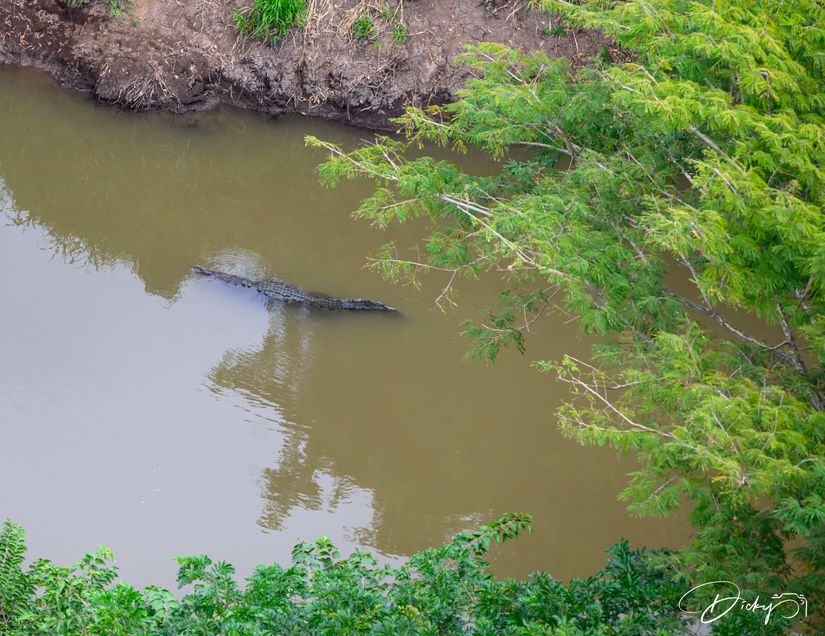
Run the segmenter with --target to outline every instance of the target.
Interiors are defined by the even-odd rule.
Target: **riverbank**
[[[467,70],[454,65],[453,59],[469,44],[486,41],[570,58],[575,65],[602,50],[604,38],[596,32],[568,29],[518,0],[410,0],[404,1],[310,0],[306,25],[274,44],[237,36],[234,12],[251,5],[251,0],[132,0],[121,14],[113,15],[107,1],[94,1],[80,8],[71,8],[65,0],[0,0],[0,63],[33,66],[47,70],[63,85],[90,92],[97,100],[136,110],[158,109],[179,112],[209,109],[223,103],[273,114],[300,113],[381,130],[394,129],[389,119],[399,114],[405,104],[430,104],[451,101],[468,76]],[[370,37],[359,39],[353,33],[353,22],[365,14],[375,27]]]

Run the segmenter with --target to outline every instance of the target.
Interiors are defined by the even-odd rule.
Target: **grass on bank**
[[[308,0],[254,0],[254,4],[250,7],[238,10],[234,15],[236,29],[240,35],[247,35],[274,43],[278,41],[294,27],[302,28],[307,26],[312,11]],[[357,10],[343,12],[337,29],[349,32],[355,41],[370,42],[379,46],[384,37],[396,43],[404,43],[408,38],[409,33],[407,25],[403,21],[403,3],[399,1],[395,7],[383,2],[364,4]],[[72,0],[85,3],[90,0]]]
[[[294,26],[302,26],[306,18],[307,12],[307,0],[255,0],[254,5],[250,8],[238,11],[235,15],[236,28],[241,35],[251,35],[259,39],[277,41],[282,37]]]
[[[365,13],[361,13],[355,20],[351,28],[352,33],[356,40],[372,40],[377,37],[378,31],[371,17]]]

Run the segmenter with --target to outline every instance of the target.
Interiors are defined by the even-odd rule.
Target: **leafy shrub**
[[[179,557],[178,584],[189,589],[180,599],[165,589],[150,586],[141,591],[118,580],[108,549],[88,554],[72,567],[59,567],[41,558],[24,571],[25,536],[22,528],[6,521],[0,534],[0,632],[11,635],[38,634],[431,634],[661,634],[682,631],[683,625],[675,610],[682,587],[673,583],[673,573],[660,567],[644,552],[631,550],[624,540],[609,550],[611,562],[595,576],[563,585],[544,572],[531,575],[526,581],[495,580],[484,557],[492,541],[505,541],[530,528],[530,516],[510,513],[475,532],[457,536],[447,546],[421,551],[400,567],[378,566],[371,554],[358,551],[343,560],[328,538],[294,546],[291,566],[260,565],[241,587],[230,564],[203,556]]]
[[[252,36],[263,40],[269,39],[276,41],[285,35],[292,26],[301,26],[306,18],[307,6],[306,0],[256,0],[252,8],[240,11],[235,14],[236,27],[239,33]]]

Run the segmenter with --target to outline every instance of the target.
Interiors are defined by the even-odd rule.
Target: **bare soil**
[[[482,41],[497,42],[525,50],[542,50],[553,56],[566,56],[576,65],[603,49],[605,39],[597,32],[566,29],[560,34],[555,19],[529,7],[527,0],[310,0],[307,23],[274,44],[237,36],[234,12],[252,5],[252,0],[132,0],[122,14],[113,15],[106,0],[94,0],[80,8],[69,7],[67,0],[0,0],[0,62],[43,67],[63,84],[91,92],[96,99],[136,110],[160,109],[178,112],[211,108],[222,102],[275,114],[298,112],[382,130],[393,129],[390,118],[399,114],[404,104],[444,103],[453,99],[469,74],[453,60],[469,44]],[[374,39],[360,41],[353,36],[352,23],[361,13],[369,14],[377,29]],[[406,25],[407,38],[400,42],[391,37],[394,23]],[[388,18],[387,8],[396,11],[396,18]]]

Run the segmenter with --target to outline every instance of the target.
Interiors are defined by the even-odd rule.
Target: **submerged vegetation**
[[[557,413],[564,433],[586,444],[609,445],[641,461],[622,497],[637,515],[666,515],[689,501],[696,540],[669,559],[691,581],[732,580],[750,596],[792,592],[806,595],[811,607],[821,607],[825,590],[825,220],[825,88],[822,53],[825,48],[825,9],[820,2],[633,0],[619,2],[549,0],[540,4],[570,25],[602,29],[624,50],[628,64],[599,59],[575,72],[567,61],[484,43],[470,49],[463,59],[475,76],[452,105],[408,109],[400,121],[409,141],[386,138],[351,152],[310,137],[307,142],[330,153],[320,172],[323,183],[334,184],[342,178],[367,177],[378,186],[356,214],[381,228],[418,219],[430,223],[430,235],[410,255],[394,242],[385,246],[371,265],[388,279],[416,285],[425,272],[446,276],[440,302],[455,303],[455,282],[491,269],[504,272],[511,286],[481,320],[467,322],[464,333],[473,340],[470,354],[493,361],[504,346],[525,349],[527,331],[541,333],[539,319],[551,311],[574,316],[584,333],[602,336],[589,362],[569,357],[535,364],[571,387],[572,400]],[[430,141],[462,150],[472,145],[503,159],[518,147],[534,150],[532,158],[506,161],[500,174],[489,178],[467,174],[450,162],[407,158],[409,145]]]

